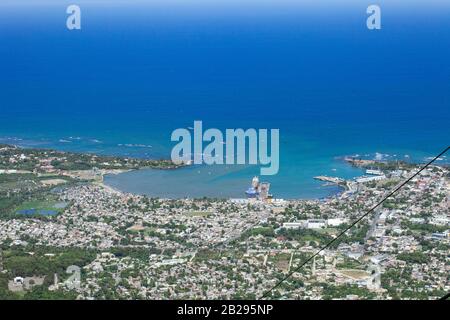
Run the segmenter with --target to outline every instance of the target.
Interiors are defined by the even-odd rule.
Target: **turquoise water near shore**
[[[8,5],[0,9],[0,142],[30,147],[44,147],[70,151],[149,158],[169,158],[172,146],[170,135],[174,129],[192,127],[195,120],[202,120],[205,128],[276,128],[280,129],[280,172],[276,175],[262,178],[271,182],[274,196],[284,198],[317,198],[334,194],[337,190],[313,179],[316,175],[333,175],[349,179],[362,172],[345,164],[341,157],[356,154],[368,158],[396,159],[421,162],[443,150],[450,142],[450,5],[430,6],[416,2],[403,7],[400,2],[383,1],[383,30],[372,32],[365,27],[366,4],[356,1],[343,7],[306,5],[262,7],[231,5],[225,9],[217,8],[183,10],[162,5],[151,9],[138,4],[110,7],[81,1],[84,25],[80,33],[65,30],[65,3],[56,1],[53,5],[35,7]],[[259,167],[187,167],[176,171],[143,170],[105,178],[108,184],[124,191],[174,197],[195,196],[242,197],[253,176],[259,174]]]
[[[119,190],[136,194],[144,194],[149,196],[167,198],[200,198],[204,197],[225,198],[245,198],[244,192],[250,184],[252,176],[259,174],[257,168],[241,166],[192,166],[174,170],[162,170],[148,169],[133,171],[118,175],[110,175],[105,177],[104,182],[108,185]],[[327,186],[322,182],[298,176],[294,177],[272,176],[261,177],[261,181],[267,181],[271,183],[271,192],[276,198],[301,199],[321,198],[331,196],[341,192],[342,188],[335,186]],[[332,171],[341,176],[346,176],[357,173],[358,170],[347,169],[343,172]]]

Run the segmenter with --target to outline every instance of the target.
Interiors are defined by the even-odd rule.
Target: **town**
[[[420,166],[411,164],[357,163],[351,159],[346,160],[354,165],[367,166],[366,175],[351,181],[322,176],[317,178],[345,185],[345,191],[336,196],[321,200],[247,199],[162,199],[119,192],[101,183],[104,174],[150,166],[163,169],[177,168],[171,161],[150,161],[72,154],[48,150],[24,149],[5,145],[0,147],[0,299],[259,299],[289,273],[295,270],[291,277],[269,293],[270,299],[436,299],[450,291],[450,186],[448,165],[432,165],[418,175],[369,215],[363,219],[301,269],[296,268],[337,236],[399,184],[419,170]],[[75,266],[79,268],[79,279],[67,270]]]

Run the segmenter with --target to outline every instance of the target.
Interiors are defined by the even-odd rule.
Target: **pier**
[[[331,183],[336,184],[345,184],[346,181],[343,179],[337,177],[321,176],[315,176],[314,179]]]

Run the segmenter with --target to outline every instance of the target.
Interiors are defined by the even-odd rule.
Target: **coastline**
[[[337,198],[347,197],[356,191],[356,184],[359,179],[369,181],[372,179],[378,179],[375,175],[367,174],[367,166],[369,163],[371,168],[381,167],[384,170],[390,171],[391,166],[400,165],[404,166],[404,168],[411,168],[416,167],[419,163],[402,163],[391,161],[387,161],[367,160],[369,161],[358,162],[357,167],[362,170],[361,174],[349,179],[345,179],[340,177],[327,176],[325,175],[312,177],[311,180],[327,182],[317,187],[324,189],[327,187],[337,187],[332,193],[325,196],[311,197],[306,198],[302,197],[287,197],[279,196],[275,193],[273,198],[296,201],[305,200],[314,200],[325,201]],[[126,185],[124,190],[117,185],[122,183],[116,181],[115,186],[107,182],[103,181],[104,184],[116,191],[138,195],[144,194],[148,196],[169,199],[182,199],[207,198],[219,198],[223,199],[244,198],[244,191],[241,196],[222,196],[218,194],[210,195],[188,196],[184,195],[180,196],[167,196],[169,195],[160,196],[156,194],[148,193],[145,188],[138,191],[134,191],[126,190]],[[135,173],[141,171],[145,177],[145,168],[132,170],[124,174]],[[252,175],[248,175],[246,180],[240,185],[243,191],[251,176]],[[347,166],[356,166],[342,158]],[[163,179],[161,183],[164,184],[170,184],[170,181]],[[140,179],[135,176],[136,180],[132,180],[134,184]],[[190,188],[194,187],[192,184],[185,187]],[[437,164],[442,166],[446,166],[446,164]],[[107,177],[112,177],[112,175],[104,175]],[[154,172],[156,169],[149,169]],[[120,174],[115,176],[122,176]]]
[[[169,160],[153,160],[114,156],[102,156],[89,153],[78,153],[48,149],[26,148],[13,146],[19,150],[31,153],[44,151],[57,155],[69,156],[82,159],[93,159],[97,161],[95,165],[91,165],[91,169],[87,170],[59,170],[59,174],[75,178],[96,181],[100,180],[101,184],[115,192],[138,194],[144,194],[155,197],[176,199],[189,198],[220,198],[225,199],[245,197],[243,190],[247,187],[253,175],[250,171],[239,176],[235,178],[236,172],[223,171],[216,174],[217,168],[192,166],[185,164],[174,164]],[[301,182],[309,187],[298,186],[296,190],[297,195],[287,196],[280,187],[281,183],[268,179],[272,186],[274,197],[292,200],[321,200],[339,197],[352,190],[349,186],[350,180],[363,176],[362,170],[372,167],[378,167],[386,169],[393,165],[414,166],[413,163],[385,160],[360,159],[356,156],[335,157],[333,166],[342,165],[345,169],[354,167],[360,170],[350,178],[343,178],[339,173],[343,171],[332,169],[336,176],[322,175],[304,178]],[[155,175],[159,182],[149,186],[144,183],[154,179],[154,175],[148,174],[150,172],[173,172],[173,174],[165,175]],[[199,187],[204,186],[205,194],[199,193],[192,195],[187,192]],[[169,188],[167,194],[161,193],[152,194],[151,189],[159,191],[165,188]],[[186,177],[186,171],[194,171],[202,172],[197,177],[196,172],[191,173],[191,177]],[[318,185],[311,180],[323,181],[327,184]],[[177,194],[171,189],[185,188]],[[117,183],[112,183],[109,179],[115,177]],[[288,177],[287,182],[291,183],[295,178]],[[127,181],[124,177],[131,175],[131,181]],[[233,186],[229,179],[236,179],[236,181]],[[230,188],[237,189],[230,195]],[[129,189],[126,184],[132,184],[133,188]],[[184,171],[179,171],[175,169],[187,169]],[[137,188],[138,183],[142,188]],[[52,167],[51,172],[56,171]],[[119,186],[123,183],[124,187]]]
[[[190,190],[198,185],[202,185],[206,181],[202,180],[205,176],[210,177],[205,172],[198,182],[196,177],[191,178],[195,180],[187,182],[186,181],[186,172],[175,171],[164,177],[160,177],[160,172],[169,170],[162,170],[151,168],[140,168],[117,173],[106,173],[102,178],[102,184],[116,191],[130,194],[169,199],[219,198],[228,200],[238,198],[246,198],[244,191],[250,180],[253,175],[248,175],[243,178],[238,180],[243,182],[237,184],[235,188],[239,193],[231,195],[224,195],[222,189],[230,190],[226,180],[223,186],[221,184],[208,186],[207,194],[203,194],[189,195],[181,191],[175,196],[168,194],[161,194],[155,193],[155,190],[166,188],[171,185],[175,185],[174,189],[186,182],[185,189]],[[281,195],[275,191],[274,198],[293,201],[306,200],[321,200],[339,197],[351,189],[348,185],[348,181],[344,179],[339,178],[341,183],[317,184],[313,187],[324,195],[312,196],[305,197],[299,196],[288,197]],[[208,174],[215,174],[214,169],[209,167],[204,167],[199,170],[193,167],[193,174],[199,173],[202,169],[208,171]],[[154,180],[158,181],[154,187],[149,187],[148,183]],[[309,180],[314,183],[315,178],[311,177]],[[305,192],[303,189],[299,189],[299,193]],[[217,189],[217,194],[212,191]],[[274,189],[278,187],[275,184]],[[216,182],[215,178],[211,179]]]

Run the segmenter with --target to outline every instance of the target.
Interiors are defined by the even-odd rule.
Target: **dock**
[[[315,176],[314,179],[331,183],[336,184],[345,184],[345,180],[337,177],[321,176]]]

